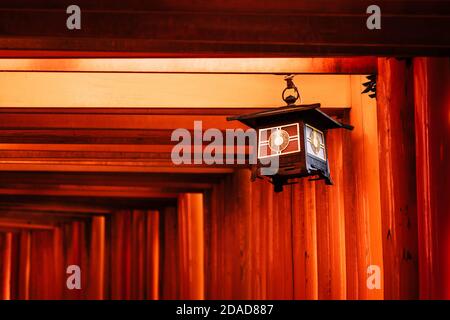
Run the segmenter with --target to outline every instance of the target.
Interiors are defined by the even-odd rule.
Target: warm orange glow
[[[61,58],[57,59],[0,59],[0,70],[7,71],[85,72],[121,72],[130,73],[134,72],[143,73],[250,73],[283,74],[290,73],[294,74],[299,73],[306,74],[310,73],[319,74],[358,74],[372,73],[376,71],[376,57],[363,57],[361,58],[174,58],[152,58],[116,59],[112,58],[68,59]]]
[[[359,74],[336,75],[326,74],[338,60],[293,59],[261,60],[146,60],[0,60],[8,71],[0,73],[0,277],[0,299],[391,299],[450,298],[450,266],[449,198],[440,196],[449,188],[450,95],[446,89],[449,83],[448,59],[414,58],[413,69],[407,61],[395,59],[378,59],[377,100],[361,94],[366,77]],[[251,168],[246,164],[173,164],[171,133],[178,128],[194,129],[194,121],[203,120],[203,129],[246,129],[244,125],[226,120],[227,116],[281,105],[282,75],[265,74],[276,60],[281,71],[294,62],[299,71],[315,70],[310,74],[300,74],[294,78],[306,102],[321,102],[326,113],[354,126],[354,130],[327,132],[326,145],[333,185],[329,186],[320,181],[295,180],[278,194],[264,178],[251,182]],[[82,291],[71,290],[66,285],[68,265],[78,265],[82,271]],[[368,285],[369,265],[380,269],[380,288],[373,288]],[[231,70],[252,71],[260,74],[235,74]],[[247,156],[252,149],[247,147],[241,152]],[[165,70],[178,70],[176,75]],[[207,73],[192,74],[187,70]]]
[[[0,97],[0,107],[69,107],[73,108],[86,107],[116,108],[135,107],[164,108],[267,108],[285,105],[281,98],[281,93],[285,86],[282,75],[256,74],[177,74],[121,73],[33,72],[0,72],[0,86],[2,90]],[[351,93],[350,76],[346,75],[301,75],[294,77],[305,104],[321,102],[323,108],[349,108],[351,104],[350,97]]]

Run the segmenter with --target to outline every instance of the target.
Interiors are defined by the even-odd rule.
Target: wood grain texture
[[[318,283],[317,229],[316,193],[315,186],[315,182],[310,182],[304,179],[300,179],[297,185],[293,186],[293,229],[294,236],[293,241],[293,248],[294,285],[295,299],[301,299],[314,300],[318,299],[319,292]]]
[[[205,116],[213,123],[225,126],[224,117],[229,110],[208,111],[179,109],[170,111],[154,110],[72,110],[1,110],[0,131],[1,151],[13,161],[22,161],[23,170],[12,169],[2,162],[0,169],[0,269],[2,297],[14,299],[109,299],[373,299],[448,298],[448,225],[448,199],[442,196],[449,187],[448,155],[450,114],[448,88],[449,58],[416,58],[411,69],[406,60],[379,59],[378,102],[360,95],[365,77],[350,75],[352,108],[339,116],[355,127],[353,131],[332,131],[327,134],[327,148],[334,185],[329,187],[321,181],[298,180],[279,194],[273,193],[273,186],[266,181],[251,182],[249,170],[245,167],[213,168],[200,167],[194,171],[182,172],[159,162],[139,164],[145,168],[155,170],[144,174],[111,166],[101,171],[96,163],[87,164],[89,170],[72,161],[77,151],[84,157],[97,148],[111,161],[131,154],[142,145],[144,154],[153,146],[160,151],[169,145],[162,142],[174,118],[192,119]],[[66,288],[66,267],[72,264],[80,265],[82,272],[82,291],[73,291]],[[370,264],[381,267],[382,288],[371,290],[367,287],[367,268]],[[61,159],[39,158],[39,152],[61,152]],[[167,122],[147,131],[151,118]],[[38,170],[32,163],[45,165]],[[14,159],[14,152],[24,158]],[[10,240],[5,241],[5,234],[10,234]]]
[[[0,300],[11,300],[11,283],[12,281],[11,276],[12,254],[12,233],[0,233]]]
[[[344,132],[344,153],[346,157],[344,172],[346,179],[344,192],[345,196],[347,267],[348,299],[383,299],[383,286],[378,289],[369,289],[367,285],[368,273],[368,266],[375,265],[380,268],[381,283],[383,283],[383,262],[382,249],[379,171],[376,105],[367,95],[358,94],[363,90],[361,77],[355,75],[352,81],[358,90],[354,91],[352,110],[349,114],[349,121],[355,127],[353,131]]]
[[[123,4],[103,0],[92,2],[81,2],[83,26],[81,30],[71,31],[64,26],[67,18],[65,11],[70,2],[43,4],[24,2],[17,4],[2,4],[0,8],[1,33],[0,44],[4,56],[52,56],[167,57],[286,57],[313,56],[374,55],[404,55],[447,54],[449,49],[449,36],[438,32],[448,26],[450,12],[446,1],[397,1],[385,0],[378,3],[383,9],[382,29],[374,31],[366,28],[367,8],[373,2],[348,0],[342,1],[329,0],[319,1],[284,1],[271,3],[252,0],[242,2],[217,0],[205,5],[199,3],[167,1],[155,4],[139,1]]]
[[[97,59],[93,58],[76,60],[63,58],[57,59],[0,59],[0,70],[14,72],[18,71],[37,72],[80,72],[103,73],[181,73],[186,74],[190,73],[199,74],[239,74],[243,73],[250,74],[346,74],[371,74],[376,72],[377,62],[376,57],[350,57],[348,58],[231,58],[225,59],[215,58],[185,59],[181,58],[171,59],[167,58],[163,59],[141,59],[137,58],[131,59]]]
[[[178,229],[178,213],[176,207],[165,207],[161,216],[162,220],[162,244],[161,248],[162,252],[160,265],[161,269],[160,280],[162,284],[160,294],[161,299],[168,300],[175,300],[180,298],[180,274],[179,267],[180,263],[179,260],[180,258],[178,252],[179,252]]]
[[[328,131],[327,142],[327,150],[330,161],[329,163],[334,185],[332,186],[327,186],[322,183],[316,183],[317,236],[318,264],[318,269],[319,299],[346,299],[347,295],[346,276],[345,231],[345,207],[343,191],[344,185],[343,164],[346,160],[343,153],[342,146],[343,131]]]
[[[146,274],[147,279],[145,284],[146,288],[146,298],[152,300],[159,300],[160,296],[160,287],[161,285],[159,277],[160,273],[160,231],[160,212],[155,210],[147,211],[147,221],[145,237],[146,237],[146,252],[147,254],[144,274]]]
[[[377,86],[377,104],[380,176],[380,186],[382,221],[383,256],[385,272],[385,299],[417,299],[419,290],[418,285],[418,247],[416,194],[414,113],[413,72],[411,62],[394,59],[380,59],[378,68],[379,72]]]
[[[180,268],[180,291],[181,299],[196,300],[200,300],[204,299],[205,284],[204,279],[204,257],[203,200],[202,194],[180,194],[178,202],[178,221]]]
[[[19,246],[18,269],[19,271],[17,280],[18,278],[17,298],[21,300],[29,300],[30,276],[30,252],[31,240],[30,231],[22,230],[20,233]]]
[[[450,282],[449,268],[450,264],[448,256],[449,243],[449,197],[443,196],[444,190],[449,190],[450,172],[447,165],[450,156],[448,149],[450,133],[450,100],[447,89],[450,83],[450,62],[448,58],[435,59],[431,58],[415,58],[413,62],[414,66],[414,92],[416,148],[417,203],[419,243],[419,273],[420,299],[446,299],[450,298],[449,286]]]

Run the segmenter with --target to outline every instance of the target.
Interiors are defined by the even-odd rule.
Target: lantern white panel
[[[307,154],[320,159],[326,162],[325,140],[323,132],[307,124],[306,123],[305,130],[306,148]]]
[[[301,150],[300,146],[299,123],[294,123],[281,126],[259,129],[258,150],[258,159],[277,156],[299,152]]]

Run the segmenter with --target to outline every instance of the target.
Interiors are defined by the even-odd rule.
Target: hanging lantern
[[[282,98],[286,102],[287,106],[251,114],[229,117],[228,121],[237,120],[258,131],[257,148],[257,154],[258,162],[254,169],[256,176],[263,176],[262,169],[272,157],[278,157],[278,171],[270,177],[276,192],[282,191],[284,185],[289,184],[290,179],[312,176],[316,176],[316,179],[324,179],[327,184],[332,184],[329,168],[326,141],[326,130],[342,128],[353,130],[352,126],[343,124],[335,120],[320,110],[320,104],[300,105],[295,104],[300,98],[300,94],[293,81],[293,75],[285,78],[287,85],[282,94]]]

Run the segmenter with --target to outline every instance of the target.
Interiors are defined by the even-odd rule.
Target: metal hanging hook
[[[284,79],[286,82],[286,87],[283,91],[282,94],[282,98],[288,105],[292,105],[296,103],[297,100],[300,100],[301,105],[302,101],[300,93],[293,81],[294,75],[286,75]],[[293,90],[295,95],[291,94],[287,95],[286,94],[289,90]]]

